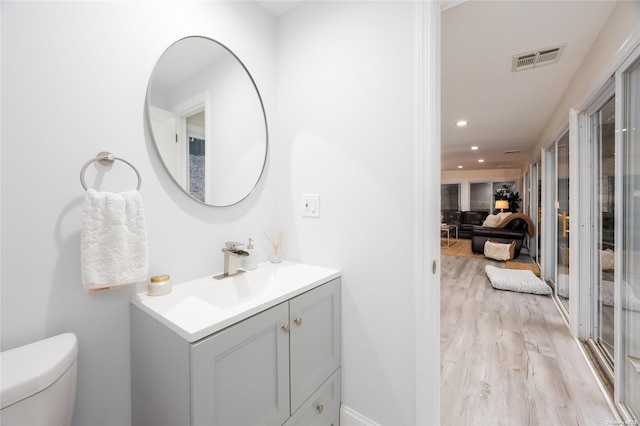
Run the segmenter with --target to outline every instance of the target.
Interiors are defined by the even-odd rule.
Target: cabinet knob
[[[322,413],[324,409],[324,406],[322,404],[318,404],[317,406],[316,404],[316,410],[318,413]]]
[[[299,317],[294,320],[294,321],[296,325],[300,326],[302,323],[302,319],[303,318]]]
[[[290,327],[289,324],[285,324],[280,328],[282,328],[284,332],[288,333],[290,331]]]

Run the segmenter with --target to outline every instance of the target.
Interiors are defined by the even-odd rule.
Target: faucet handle
[[[233,251],[238,249],[238,247],[245,245],[242,243],[230,241],[226,242],[225,243],[225,247],[228,251],[229,250]]]

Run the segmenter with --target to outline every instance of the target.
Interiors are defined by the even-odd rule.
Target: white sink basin
[[[242,271],[235,275],[227,277],[221,276],[212,277],[210,283],[194,290],[192,295],[197,298],[220,308],[229,308],[242,303],[249,301],[258,297],[270,288],[274,281],[275,275],[275,269],[265,268],[253,271],[249,273]]]
[[[259,264],[256,270],[244,272],[228,277],[217,276],[200,278],[192,281],[174,285],[171,293],[161,296],[149,296],[145,293],[138,293],[132,297],[132,303],[166,325],[188,341],[193,342],[291,298],[340,276],[340,272],[332,269],[286,261],[278,264],[265,263]]]

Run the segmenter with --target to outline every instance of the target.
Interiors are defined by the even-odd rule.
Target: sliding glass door
[[[556,294],[568,313],[569,309],[569,249],[570,216],[569,213],[569,133],[568,131],[557,141],[556,148],[557,155],[556,176],[556,199],[555,204],[557,229],[556,230],[556,259],[557,263],[556,274]]]
[[[544,222],[550,227],[545,231],[544,250],[544,278],[551,283],[554,293],[563,308],[566,315],[569,311],[569,204],[569,133],[567,129],[545,152],[544,160],[544,183],[545,189],[543,198]]]
[[[557,162],[556,145],[555,141],[544,153],[542,168],[544,175],[543,183],[542,216],[542,222],[544,225],[544,234],[541,243],[542,250],[544,255],[542,264],[543,270],[543,276],[547,282],[551,283],[555,294],[556,288],[556,270],[557,264],[556,260],[557,256],[556,241],[557,230],[556,207],[556,178]]]
[[[636,421],[640,419],[640,48],[637,48],[631,59],[627,60],[616,74],[616,92],[618,101],[616,105],[617,139],[620,155],[617,165],[622,172],[618,188],[620,193],[617,200],[621,200],[622,214],[617,216],[622,222],[617,224],[615,244],[622,249],[616,263],[615,278],[616,289],[615,296],[615,313],[617,322],[615,356],[616,370],[615,391],[616,399],[627,417]]]
[[[542,262],[542,255],[541,251],[542,243],[542,172],[542,164],[539,160],[534,166],[535,173],[533,177],[534,183],[536,190],[533,198],[535,201],[535,209],[532,210],[531,217],[537,218],[535,222],[536,226],[535,237],[534,235],[536,249],[535,254],[535,260],[539,266]]]
[[[589,187],[582,205],[589,206],[589,220],[584,222],[587,230],[583,234],[590,246],[590,256],[583,261],[588,265],[584,269],[591,285],[580,286],[580,291],[586,294],[589,324],[585,337],[603,375],[608,381],[606,388],[612,392],[613,399],[625,424],[636,424],[640,418],[640,47],[637,47],[632,55],[624,62],[611,80],[605,84],[592,106],[583,116],[588,122],[588,140],[590,144],[590,161],[581,165],[591,168]]]
[[[614,296],[615,240],[615,138],[615,97],[611,96],[596,112],[590,115],[593,167],[593,186],[594,194],[592,206],[593,229],[595,242],[592,252],[592,313],[591,317],[592,331],[592,339],[597,347],[600,357],[600,367],[607,372],[611,383],[613,379],[613,365],[615,344],[614,333],[615,327],[614,314],[615,300]]]

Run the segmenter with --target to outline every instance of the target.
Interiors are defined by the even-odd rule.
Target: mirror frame
[[[245,65],[235,53],[224,44],[207,36],[195,35],[180,38],[167,47],[162,53],[156,62],[149,78],[146,94],[145,113],[147,123],[151,137],[153,141],[156,152],[166,172],[180,190],[184,193],[191,199],[203,205],[214,207],[229,207],[234,206],[245,200],[254,192],[263,176],[266,166],[269,150],[269,136],[267,118],[263,100],[260,92],[253,77]],[[151,122],[151,91],[154,78],[158,65],[162,60],[167,51],[182,41],[192,38],[200,38],[208,40],[214,43],[222,48],[236,59],[246,73],[256,92],[262,113],[264,123],[265,135],[265,145],[264,158],[259,175],[250,190],[238,200],[232,203],[220,205],[207,203],[195,197],[185,188],[180,184],[167,165],[156,140]]]

